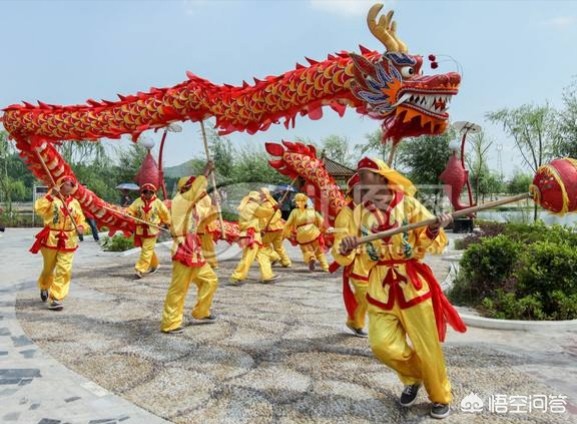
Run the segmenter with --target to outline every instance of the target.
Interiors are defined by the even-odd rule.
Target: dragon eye
[[[415,75],[415,70],[413,67],[409,66],[405,66],[400,69],[401,75],[406,78],[409,78]]]

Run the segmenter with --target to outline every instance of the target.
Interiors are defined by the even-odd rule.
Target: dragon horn
[[[367,24],[372,34],[380,41],[381,41],[389,52],[400,52],[405,53],[408,51],[406,44],[399,39],[396,34],[396,23],[392,20],[394,11],[390,11],[385,15],[380,17],[377,24],[376,17],[384,6],[381,4],[375,4],[370,9],[367,16]]]

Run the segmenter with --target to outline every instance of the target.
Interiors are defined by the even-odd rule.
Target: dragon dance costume
[[[269,255],[271,262],[280,262],[284,268],[291,267],[292,263],[283,245],[283,233],[284,223],[281,212],[280,210],[276,210],[272,216],[261,221],[262,235],[262,242],[267,254]],[[261,188],[262,197],[264,197],[263,206],[271,208],[278,205],[277,201],[273,198],[268,189]]]
[[[286,238],[291,237],[292,233],[296,231],[296,241],[300,247],[305,263],[308,264],[310,269],[314,269],[315,259],[319,262],[323,271],[328,271],[329,267],[324,251],[325,250],[323,234],[321,230],[324,226],[322,216],[313,209],[307,207],[308,197],[302,193],[298,193],[294,198],[297,208],[293,209],[286,223],[283,236]]]
[[[200,239],[204,258],[214,270],[218,267],[218,266],[213,235],[219,232],[218,224],[217,220],[218,214],[216,207],[214,206],[210,197],[205,191],[204,193],[197,203],[195,209],[199,224],[197,233]]]
[[[145,273],[154,272],[158,268],[159,262],[155,251],[155,247],[159,232],[159,229],[142,223],[137,223],[134,238],[134,243],[136,247],[141,247],[141,252],[138,260],[135,265],[135,270],[137,277],[142,277]],[[153,194],[151,198],[147,199],[143,196],[136,199],[126,210],[126,214],[148,222],[156,226],[163,224],[170,225],[170,213],[164,203]],[[150,183],[142,184],[141,192],[148,190],[156,193],[156,187]]]
[[[244,197],[237,209],[240,211],[239,224],[240,235],[239,243],[243,250],[242,258],[230,278],[232,284],[236,284],[246,279],[251,265],[256,258],[259,265],[261,278],[261,282],[268,282],[274,280],[275,276],[272,271],[270,258],[263,246],[261,235],[261,224],[264,220],[268,220],[276,210],[269,205],[260,205],[261,195],[258,191],[251,191],[248,195]]]
[[[379,360],[395,370],[403,383],[408,386],[424,385],[432,403],[449,404],[451,400],[451,386],[447,377],[444,358],[440,342],[445,340],[447,322],[458,331],[466,331],[465,327],[458,314],[445,297],[430,268],[421,261],[427,251],[440,253],[448,241],[442,229],[434,232],[427,226],[366,244],[345,256],[337,255],[336,259],[341,265],[348,266],[354,260],[370,271],[367,294],[369,322],[369,341],[374,354]],[[392,197],[385,210],[379,209],[371,202],[365,202],[355,207],[352,218],[354,225],[350,230],[350,235],[359,237],[434,217],[413,196],[415,189],[409,181],[380,161],[365,158],[359,162],[358,170],[366,170],[379,174],[387,180]],[[412,343],[406,341],[408,336]]]
[[[41,252],[43,259],[43,268],[38,280],[38,285],[42,293],[46,293],[47,298],[43,297],[43,301],[49,299],[51,303],[55,301],[60,302],[68,295],[71,278],[73,257],[78,245],[78,235],[72,219],[80,231],[84,231],[86,224],[79,202],[69,195],[63,195],[64,201],[59,197],[49,193],[35,202],[34,208],[36,213],[43,219],[44,227],[36,236],[36,240],[30,251],[35,254]],[[69,176],[63,176],[57,180],[56,184],[59,188],[65,181],[74,184],[74,179]]]
[[[171,212],[172,225],[171,230],[174,240],[172,251],[172,279],[165,300],[161,326],[162,332],[172,332],[181,328],[185,299],[191,282],[197,285],[197,297],[196,304],[192,311],[192,317],[199,320],[211,318],[211,308],[213,298],[218,286],[218,278],[211,266],[204,259],[200,240],[196,232],[197,218],[194,210],[197,203],[206,193],[207,181],[204,176],[181,178],[178,184],[180,192],[172,199]]]
[[[366,297],[368,286],[369,269],[363,260],[356,260],[357,256],[361,257],[363,246],[359,246],[353,254],[348,256],[342,256],[339,251],[340,244],[343,238],[348,235],[355,234],[354,213],[355,205],[352,196],[352,191],[358,182],[358,174],[355,174],[348,182],[348,197],[345,206],[340,210],[335,219],[335,237],[332,252],[333,257],[335,261],[330,267],[330,271],[333,272],[338,268],[334,265],[344,265],[343,276],[343,297],[347,314],[347,319],[346,324],[357,336],[366,337],[366,333],[363,330],[365,326],[365,320],[368,308],[368,303]]]

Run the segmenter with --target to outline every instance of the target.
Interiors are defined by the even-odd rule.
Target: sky
[[[172,86],[185,80],[187,70],[216,83],[242,84],[243,80],[281,74],[294,68],[296,62],[306,63],[304,56],[321,60],[328,54],[344,50],[358,52],[358,44],[381,51],[385,49],[366,26],[366,13],[375,0],[258,0],[76,1],[5,1],[1,2],[0,36],[3,40],[0,67],[0,108],[23,101],[62,104],[79,104],[89,98],[115,100],[117,93],[130,94],[156,87]],[[396,0],[383,2],[386,9],[394,9],[400,38],[406,42],[411,54],[436,55],[440,64],[437,70],[425,69],[426,73],[460,71],[463,78],[459,94],[451,101],[451,121],[467,120],[480,124],[493,143],[489,156],[491,167],[499,172],[497,146],[502,145],[502,171],[508,176],[521,167],[521,160],[510,139],[495,125],[484,119],[486,112],[528,104],[562,106],[562,91],[577,75],[577,1],[479,1]],[[233,133],[229,137],[235,146],[262,146],[265,141],[294,140],[298,137],[318,141],[332,134],[346,136],[352,146],[365,141],[365,135],[378,129],[378,122],[358,115],[351,108],[342,119],[327,109],[322,120],[312,121],[305,117],[297,118],[295,129],[287,130],[281,124],[259,134]],[[172,166],[204,154],[198,123],[183,123],[183,132],[169,134],[164,153],[164,166]],[[159,141],[161,133],[146,132],[147,136]],[[114,142],[129,145],[128,139]]]

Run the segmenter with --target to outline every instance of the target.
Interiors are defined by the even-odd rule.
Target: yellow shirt
[[[312,208],[299,209],[293,209],[285,225],[284,234],[285,237],[289,237],[293,230],[296,230],[296,239],[299,244],[305,244],[313,241],[319,237],[321,233],[320,229],[323,225],[323,219],[321,215]]]
[[[45,229],[43,231],[42,240],[39,241],[42,247],[46,247],[63,251],[73,251],[77,249],[78,245],[78,236],[71,218],[75,221],[81,232],[86,226],[86,222],[80,205],[78,201],[70,196],[66,197],[66,203],[70,216],[66,211],[63,201],[58,197],[54,197],[50,194],[47,195],[36,200],[34,207],[36,212],[43,220]]]
[[[203,175],[196,177],[189,190],[183,193],[178,193],[173,199],[171,205],[171,232],[174,241],[172,249],[173,260],[177,252],[186,258],[183,263],[190,265],[204,263],[201,250],[197,238],[197,219],[195,207],[205,192],[207,185],[207,180]]]
[[[213,232],[217,229],[217,224],[218,212],[216,206],[212,204],[212,201],[209,195],[204,192],[198,200],[195,207],[195,212],[198,222],[198,234],[202,235]]]
[[[282,230],[284,227],[284,222],[282,219],[282,214],[280,210],[276,210],[273,215],[263,219],[260,226],[264,232],[274,232]],[[272,198],[263,202],[262,206],[272,209],[278,203]]]
[[[334,243],[332,249],[332,256],[339,265],[344,266],[348,266],[352,264],[351,272],[353,277],[364,277],[368,278],[369,272],[372,265],[369,258],[364,251],[365,245],[363,244],[359,246],[352,252],[348,255],[341,255],[339,251],[342,240],[348,236],[360,236],[358,225],[355,225],[354,218],[354,204],[350,203],[342,208],[337,215],[334,225],[335,230],[334,234]]]
[[[438,235],[432,234],[426,226],[411,231],[401,233],[384,240],[378,240],[364,244],[360,254],[364,265],[369,268],[370,276],[368,291],[369,302],[371,298],[385,305],[389,304],[392,287],[397,285],[400,289],[400,307],[407,307],[427,298],[431,293],[427,282],[419,272],[413,272],[419,265],[415,266],[416,262],[421,262],[427,251],[441,252],[447,243],[447,239],[443,229],[439,230]],[[401,193],[396,193],[387,212],[377,210],[369,205],[358,205],[353,212],[353,220],[357,225],[353,234],[364,236],[412,223],[423,221],[434,217],[420,202],[411,196],[406,196]]]
[[[157,226],[163,224],[170,225],[171,221],[170,214],[165,204],[155,196],[148,202],[138,197],[126,210],[127,214],[148,222]],[[151,237],[155,237],[159,234],[159,229],[149,226],[145,224],[137,223],[136,228],[136,235],[144,238]]]
[[[254,230],[254,241],[261,243],[261,223],[263,226],[273,213],[274,211],[271,206],[266,204],[260,205],[258,202],[251,200],[239,211],[239,223],[240,237],[246,237],[250,229]]]

